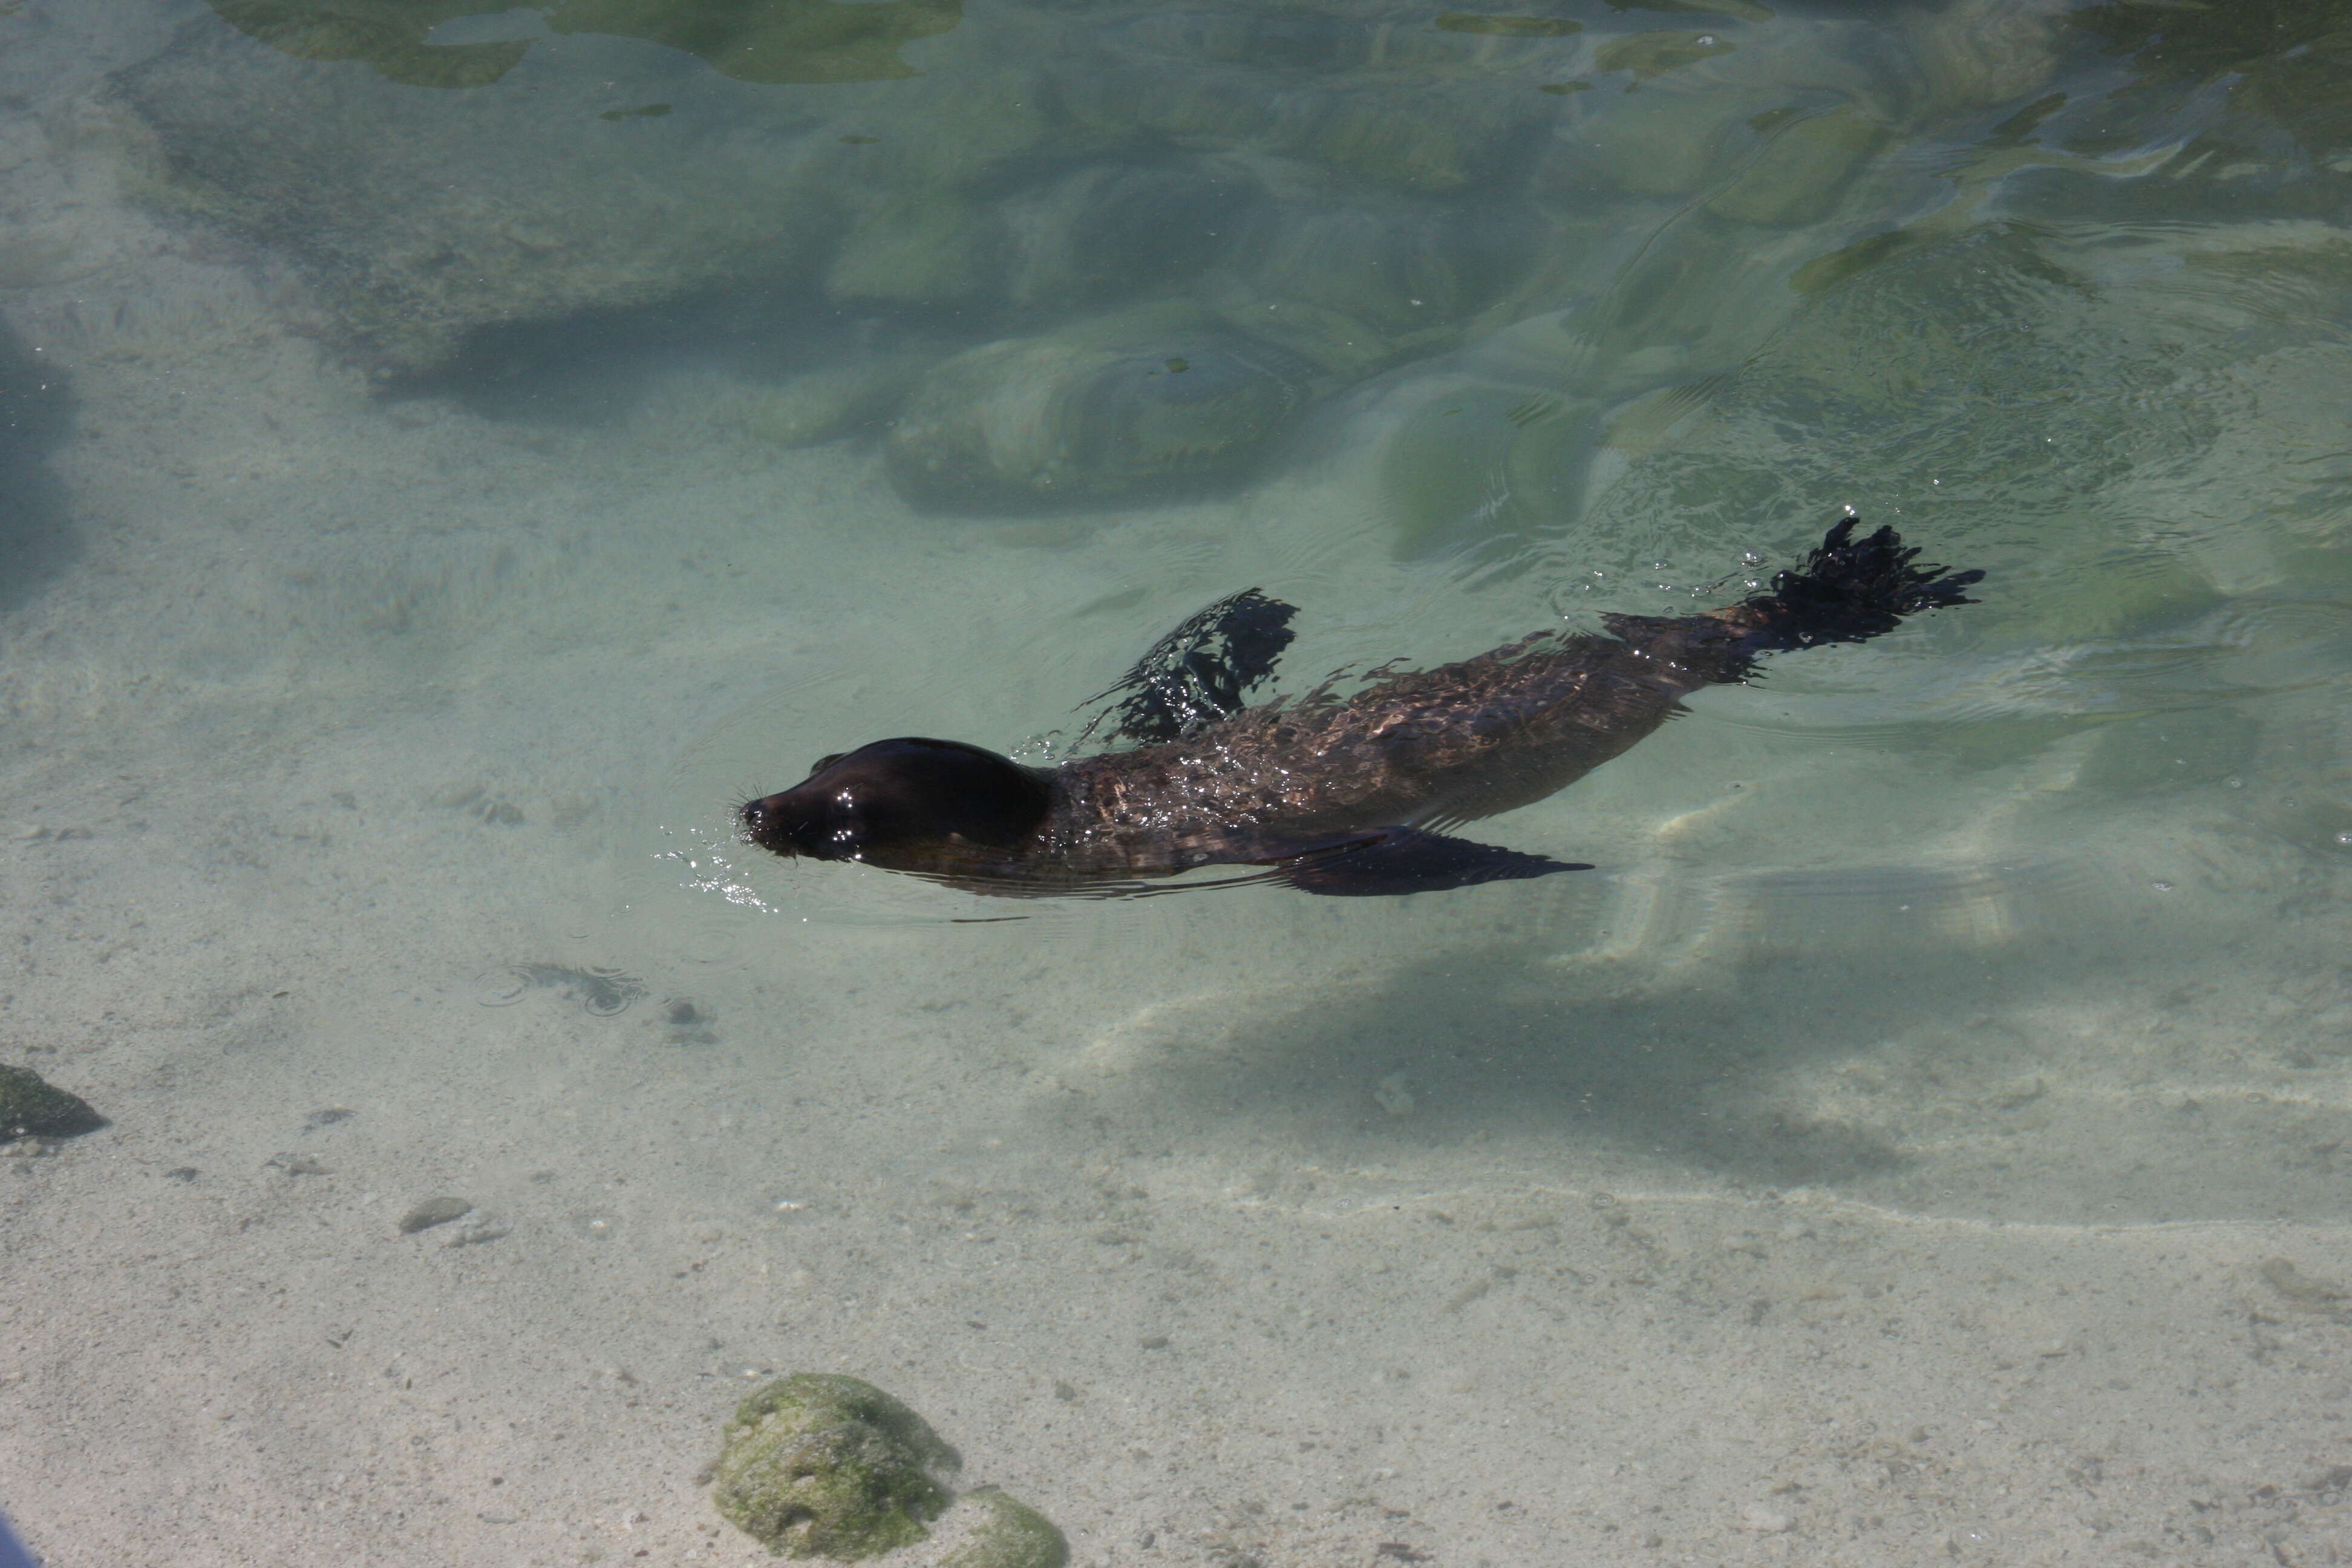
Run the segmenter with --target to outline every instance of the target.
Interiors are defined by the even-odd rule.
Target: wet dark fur
[[[1874,637],[1916,611],[1971,602],[1961,592],[1983,574],[1921,564],[1888,527],[1859,539],[1846,518],[1797,571],[1780,573],[1767,591],[1717,611],[1679,618],[1610,616],[1605,636],[1545,631],[1456,664],[1386,676],[1344,700],[1327,689],[1246,709],[1240,697],[1287,640],[1287,605],[1239,595],[1187,623],[1123,684],[1139,746],[1034,770],[963,743],[903,737],[824,760],[805,783],[740,808],[747,837],[782,855],[858,860],[1001,893],[1114,890],[1206,865],[1257,865],[1296,886],[1321,893],[1405,893],[1581,868],[1444,836],[1450,827],[1540,800],[1638,742],[1680,709],[1682,697],[1707,684],[1742,680],[1769,652]],[[1205,651],[1208,618],[1236,605],[1249,608],[1228,667]]]

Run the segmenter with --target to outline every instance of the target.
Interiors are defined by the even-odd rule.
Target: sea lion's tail
[[[1748,656],[1833,643],[1860,642],[1894,629],[1904,616],[1924,610],[1973,603],[1961,590],[1982,580],[1982,570],[1952,572],[1938,563],[1915,564],[1920,550],[1906,546],[1891,525],[1856,539],[1857,517],[1850,514],[1834,525],[1801,567],[1778,573],[1768,589],[1723,614],[1740,632],[1738,643]]]

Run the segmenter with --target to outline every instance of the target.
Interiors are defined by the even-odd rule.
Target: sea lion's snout
[[[950,873],[1016,848],[1041,826],[1050,805],[1050,792],[1042,775],[995,753],[958,742],[910,737],[880,742],[821,762],[807,780],[792,789],[751,800],[738,810],[745,837],[778,855],[827,860],[858,860],[905,871]]]
[[[738,808],[737,817],[744,839],[787,858],[850,858],[855,856],[825,853],[830,836],[825,830],[820,803],[803,798],[801,790],[778,793],[748,801]]]
[[[792,856],[801,853],[793,836],[786,828],[790,809],[788,793],[781,793],[747,801],[738,808],[737,816],[743,837],[751,842],[779,854]]]

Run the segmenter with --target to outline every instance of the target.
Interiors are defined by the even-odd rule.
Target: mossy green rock
[[[765,1385],[744,1401],[728,1426],[716,1475],[715,1502],[723,1516],[780,1555],[860,1561],[927,1538],[929,1523],[947,1507],[951,1496],[928,1471],[959,1468],[958,1455],[915,1412],[868,1383],[840,1374],[796,1373]]]
[[[1070,1554],[1066,1539],[1055,1525],[1037,1510],[1002,1491],[988,1491],[967,1497],[964,1505],[988,1508],[991,1517],[978,1527],[961,1546],[942,1561],[940,1568],[1066,1568]]]
[[[0,1143],[20,1137],[65,1137],[89,1131],[106,1124],[104,1118],[79,1097],[51,1086],[31,1070],[0,1064]]]

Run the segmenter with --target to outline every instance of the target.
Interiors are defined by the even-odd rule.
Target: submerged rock
[[[1728,368],[1798,302],[1790,276],[1858,238],[1859,213],[1917,205],[1934,175],[1886,154],[1920,126],[2038,90],[2050,68],[2057,0],[1963,0],[1882,18],[1787,16],[1749,0],[1654,0],[1619,18],[1397,10],[1383,0],[1285,4],[1006,1],[967,16],[957,0],[215,0],[168,50],[114,79],[114,94],[152,133],[142,188],[157,201],[296,258],[344,342],[387,380],[485,378],[474,349],[573,331],[588,341],[708,307],[781,342],[846,321],[921,337],[923,356],[838,375],[793,359],[790,386],[742,418],[783,441],[822,440],[898,416],[886,447],[890,479],[918,506],[976,511],[1121,501],[1242,478],[1313,403],[1553,310],[1604,279],[1609,298],[1574,360],[1505,386],[1603,405],[1654,377],[1612,362],[1667,348],[1706,371]],[[1589,439],[1511,441],[1526,516],[1573,489]],[[1427,506],[1446,513],[1477,474],[1458,461]],[[1490,420],[1480,451],[1507,439]]]
[[[929,1472],[959,1468],[961,1458],[916,1413],[869,1383],[840,1374],[796,1373],[766,1384],[742,1402],[727,1428],[716,1475],[715,1502],[722,1515],[780,1555],[863,1560],[928,1538],[929,1523],[947,1509],[952,1496]]]
[[[1374,437],[1380,456],[1381,490],[1396,553],[1409,559],[1475,544],[1494,550],[1518,541],[1548,520],[1574,515],[1580,505],[1585,473],[1600,437],[1593,406],[1589,401],[1566,399],[1538,385],[1503,384],[1434,374],[1414,387],[1415,400]]]
[[[1816,221],[1829,212],[1848,179],[1892,139],[1888,129],[1849,105],[1824,113],[1796,119],[1780,129],[1733,182],[1709,199],[1709,209],[1719,216],[1759,225],[1787,225]]]
[[[351,65],[282,59],[216,27],[196,27],[158,58],[115,78],[116,91],[155,132],[157,159],[146,186],[158,200],[198,218],[225,225],[296,258],[351,343],[382,373],[410,375],[440,367],[480,328],[572,319],[755,285],[783,287],[808,277],[830,249],[840,221],[821,163],[839,150],[804,117],[780,114],[753,124],[709,113],[713,88],[635,61],[614,62],[604,81],[576,70],[519,73],[516,86],[454,93],[424,93]],[[677,103],[669,115],[603,121],[602,110],[656,99]]]
[[[1234,6],[1130,14],[1074,39],[1073,67],[1057,79],[1071,115],[1090,130],[1303,162],[1392,188],[1429,193],[1456,193],[1494,176],[1550,116],[1540,98],[1497,89],[1512,71],[1558,60],[1559,36],[1518,39],[1451,37],[1434,26],[1404,25],[1375,7]]]
[[[1211,295],[1234,321],[1351,380],[1403,356],[1458,342],[1464,321],[1495,301],[1526,272],[1538,247],[1532,227],[1516,215],[1496,214],[1480,204],[1387,201],[1337,204],[1327,197],[1268,210],[1248,226],[1236,247],[1229,286],[1212,285]]]
[[[1927,81],[1932,108],[1958,109],[2007,101],[2038,90],[2052,72],[2058,28],[2068,19],[2086,26],[2098,11],[2120,7],[2070,6],[2062,0],[1954,0],[1940,9],[1915,11],[1906,18],[1912,51]],[[2246,13],[2232,7],[2229,11],[2172,12],[2161,24],[2167,34],[2197,26],[2203,16],[2226,15],[2242,20]],[[2272,35],[2266,47],[2284,55],[2294,53],[2288,39]]]
[[[1676,31],[1653,31],[1615,38],[1596,49],[1593,63],[1601,73],[1627,73],[1638,83],[1697,62],[1734,52],[1737,46],[1716,34]]]
[[[932,361],[916,353],[855,361],[814,370],[775,387],[744,387],[727,402],[725,417],[751,435],[787,447],[808,446],[828,441],[879,422],[896,409]]]
[[[956,196],[919,195],[888,201],[860,214],[829,266],[824,280],[828,296],[845,304],[911,310],[946,310],[976,304],[996,285],[1001,265],[987,232],[990,215],[982,205]]]
[[[25,1137],[54,1138],[79,1135],[106,1125],[106,1119],[75,1094],[53,1087],[29,1069],[0,1064],[0,1143]]]
[[[1066,1568],[1070,1549],[1061,1531],[1037,1510],[991,1486],[957,1499],[935,1476],[961,1468],[961,1458],[919,1415],[868,1382],[839,1374],[796,1373],[766,1384],[743,1402],[729,1424],[716,1475],[715,1500],[722,1515],[781,1555],[859,1561],[929,1541],[920,1552],[899,1560],[933,1568]]]
[[[948,360],[927,375],[892,430],[886,447],[890,475],[900,493],[919,503],[972,511],[1087,501],[1187,486],[1236,475],[1248,458],[1289,426],[1317,393],[1318,371],[1298,355],[1236,331],[1203,310],[1173,308],[1102,319],[1035,338],[987,344]]]
[[[989,1490],[968,1497],[964,1504],[984,1507],[990,1515],[975,1527],[963,1544],[942,1559],[940,1568],[1066,1568],[1070,1554],[1067,1542],[1062,1531],[1040,1512],[1001,1490]]]
[[[1226,254],[1245,216],[1258,208],[1265,195],[1252,172],[1236,162],[1197,157],[1143,161],[1091,163],[1010,196],[994,205],[1007,233],[1008,258],[1003,285],[1005,300],[1015,311],[1066,316],[1075,309],[1177,289]]]

